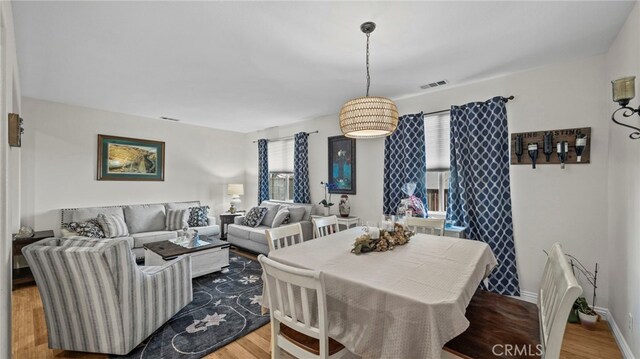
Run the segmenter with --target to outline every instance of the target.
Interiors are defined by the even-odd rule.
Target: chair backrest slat
[[[291,314],[290,315],[293,322],[296,323],[298,322],[298,318],[296,310],[296,303],[294,294],[293,287],[290,283],[285,283],[287,288],[287,292],[289,308]]]
[[[306,288],[301,288],[301,296],[303,315],[303,320],[307,328],[310,328],[311,317],[310,313],[309,302],[309,297],[307,293],[308,289]]]
[[[445,219],[424,218],[414,217],[406,217],[406,226],[413,231],[417,233],[422,233],[435,235],[442,236],[444,235]]]
[[[312,220],[314,228],[315,237],[318,238],[330,235],[339,232],[339,227],[337,219],[337,216],[333,215],[333,216],[314,218]]]
[[[544,358],[549,359],[559,358],[561,348],[568,315],[572,307],[574,302],[582,292],[582,290],[577,281],[559,244],[555,243],[549,252],[542,279],[540,290],[538,294],[538,307],[541,336],[541,341],[544,352]]]
[[[264,291],[267,295],[272,322],[272,326],[285,325],[301,333],[317,339],[322,343],[327,341],[327,314],[324,285],[320,272],[301,269],[285,265],[269,259],[261,254],[258,259],[263,269],[264,284],[268,289]],[[317,303],[316,311],[317,317],[312,316],[312,303]],[[326,349],[323,349],[321,344],[320,357],[327,357]],[[283,292],[286,287],[287,302],[282,300]],[[278,336],[273,340],[288,340],[282,336]],[[315,297],[309,295],[309,291],[315,291]]]
[[[296,223],[289,225],[266,230],[265,232],[270,250],[274,250],[282,248],[301,243],[304,241],[301,223]]]

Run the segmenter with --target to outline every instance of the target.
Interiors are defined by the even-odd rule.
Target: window
[[[427,198],[428,210],[431,212],[439,212],[446,213],[449,187],[450,165],[450,117],[448,112],[431,116],[425,118],[425,137],[427,165],[426,181],[427,185]]]
[[[294,177],[293,173],[294,161],[294,139],[268,142],[269,189],[270,199],[282,201],[293,201],[293,185]]]
[[[293,173],[271,172],[269,174],[269,188],[270,198],[274,200],[285,201],[293,201],[293,185],[294,177]]]

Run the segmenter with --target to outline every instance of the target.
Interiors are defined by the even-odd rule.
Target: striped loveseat
[[[191,261],[186,255],[159,267],[138,267],[126,239],[100,240],[81,238],[63,238],[59,239],[46,239],[25,247],[22,251],[32,270],[43,302],[48,332],[48,346],[54,349],[122,355],[127,354],[192,300]]]

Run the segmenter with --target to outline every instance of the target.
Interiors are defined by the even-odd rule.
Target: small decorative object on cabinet
[[[102,135],[98,135],[98,157],[97,179],[102,181],[106,180],[117,181],[164,181],[165,147],[165,142],[130,138]]]
[[[613,102],[617,102],[621,107],[615,111],[613,113],[611,117],[612,121],[617,124],[634,130],[628,137],[632,139],[640,139],[640,128],[619,122],[615,119],[615,115],[620,111],[623,111],[622,116],[626,118],[630,117],[634,114],[638,114],[640,117],[640,106],[636,109],[627,105],[635,96],[635,76],[631,76],[612,81]]]
[[[533,165],[534,161],[531,156],[536,149],[533,147],[538,147],[537,151],[542,152],[545,156],[545,161],[538,161],[539,153],[535,153],[535,165],[560,164],[586,164],[590,163],[591,131],[591,127],[536,131],[511,134],[511,165]],[[529,144],[526,149],[530,152],[530,156],[522,156],[523,148],[519,143],[524,141]],[[562,147],[561,143],[565,143],[564,152]]]
[[[409,197],[401,200],[396,214],[400,215],[422,217],[424,218],[427,217],[427,211],[421,199],[414,195],[417,186],[415,182],[410,182],[403,185],[401,190]]]
[[[35,233],[33,229],[31,227],[27,226],[21,226],[18,232],[15,236],[16,239],[29,238],[33,237]]]
[[[324,199],[318,203],[323,206],[323,214],[327,217],[330,213],[330,207],[334,205],[335,204],[331,202],[331,194],[332,194],[331,190],[336,188],[336,185],[333,183],[325,182],[321,182],[321,184],[324,188]]]
[[[14,147],[21,147],[21,137],[24,132],[23,123],[23,119],[18,116],[20,115],[13,113],[8,113],[8,140],[9,146]]]
[[[54,233],[53,230],[47,230],[43,231],[36,231],[29,237],[20,237],[18,233],[13,235],[12,250],[13,257],[20,256],[22,255],[21,251],[23,247],[43,239],[54,237]],[[13,288],[17,285],[24,284],[33,283],[34,279],[33,275],[29,267],[23,267],[19,268],[13,268],[12,279]]]
[[[345,194],[341,196],[341,197],[339,205],[339,212],[341,217],[349,217],[350,213],[350,205],[348,195]]]

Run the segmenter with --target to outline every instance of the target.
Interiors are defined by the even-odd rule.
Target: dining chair
[[[299,222],[294,224],[266,230],[266,236],[270,251],[282,248],[301,243],[304,241],[302,227]]]
[[[342,344],[328,337],[328,320],[325,289],[322,273],[317,271],[307,270],[285,265],[270,259],[260,254],[258,258],[263,270],[264,285],[271,290],[266,290],[271,320],[272,358],[278,359],[282,357],[282,349],[297,358],[339,358],[349,352]],[[312,309],[311,304],[317,304]]]
[[[443,358],[484,358],[495,357],[495,347],[507,343],[522,348],[531,348],[545,359],[559,359],[568,317],[574,303],[582,291],[562,250],[560,244],[555,243],[549,251],[538,294],[537,305],[510,297],[478,289],[466,309],[466,316],[470,323],[466,331],[446,344],[444,350],[448,352]],[[502,330],[495,331],[496,323],[500,323]]]
[[[333,216],[314,218],[312,220],[314,228],[314,232],[315,238],[319,238],[335,233],[339,232],[339,227],[337,219],[337,216],[333,215]]]
[[[407,217],[405,223],[408,228],[418,233],[422,233],[435,235],[440,236],[444,236],[445,219],[424,218],[414,217]]]

